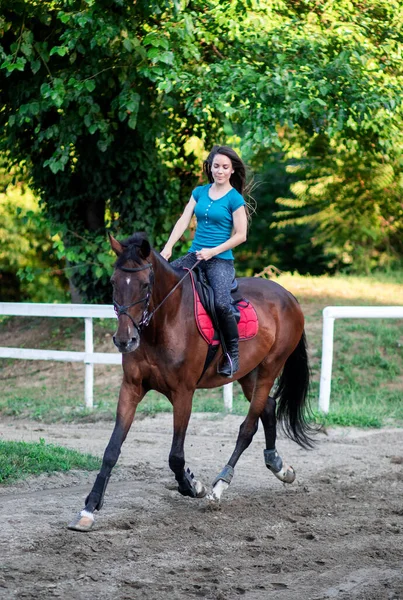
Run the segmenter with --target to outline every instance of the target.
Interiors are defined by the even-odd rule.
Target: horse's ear
[[[124,249],[123,248],[119,241],[117,241],[108,231],[108,235],[110,243],[112,249],[118,257],[122,254]]]
[[[139,248],[139,253],[142,258],[145,259],[150,255],[151,249],[150,242],[149,244],[148,240],[144,239],[144,241],[143,239]]]

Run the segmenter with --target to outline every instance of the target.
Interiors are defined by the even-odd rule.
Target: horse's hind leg
[[[127,383],[123,383],[120,390],[115,426],[109,442],[104,453],[101,469],[97,477],[93,487],[85,502],[85,507],[69,525],[69,529],[80,531],[89,531],[92,527],[94,523],[94,511],[102,508],[104,496],[111,472],[117,461],[120,454],[121,447],[127,435],[134,418],[135,412],[138,404],[145,394],[141,386],[135,386]]]
[[[169,466],[174,473],[178,486],[178,490],[182,495],[187,496],[200,498],[206,496],[206,490],[200,481],[195,480],[193,475],[189,469],[185,470],[185,465],[184,444],[191,411],[193,392],[184,391],[180,392],[175,392],[170,399],[173,405],[174,427],[173,437],[171,449],[169,457]]]
[[[276,401],[270,395],[267,400],[265,408],[260,416],[264,429],[266,444],[266,448],[264,451],[264,455],[265,463],[268,469],[271,470],[278,479],[286,483],[292,483],[295,479],[295,472],[292,467],[286,464],[276,450]]]
[[[260,416],[264,429],[266,448],[264,451],[264,457],[267,468],[273,472],[277,478],[286,483],[292,483],[295,479],[295,472],[292,467],[288,466],[277,452],[276,445],[277,430],[276,413],[276,400],[269,395],[264,408]],[[254,381],[253,374],[251,374],[240,381],[244,394],[249,401],[252,401],[254,389]]]
[[[258,421],[265,408],[267,400],[268,394],[273,384],[273,377],[268,374],[267,370],[264,371],[258,367],[258,368],[240,381],[243,389],[249,391],[247,396],[251,403],[246,417],[240,428],[235,448],[227,464],[213,482],[213,489],[209,499],[219,501],[224,490],[228,487],[231,482],[236,464],[242,454],[250,444],[258,427]]]

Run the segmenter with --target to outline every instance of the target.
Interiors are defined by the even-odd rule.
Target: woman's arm
[[[245,206],[242,206],[233,212],[233,223],[234,225],[231,237],[225,242],[214,248],[204,248],[196,253],[197,258],[201,260],[207,260],[227,250],[232,249],[246,241],[247,237],[247,218]]]
[[[196,203],[195,199],[192,195],[181,216],[175,225],[165,246],[161,252],[161,256],[167,260],[171,257],[172,251],[174,246],[189,226],[194,210]]]

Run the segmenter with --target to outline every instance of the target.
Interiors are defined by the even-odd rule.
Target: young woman
[[[247,219],[246,204],[243,197],[246,175],[245,165],[234,150],[226,146],[215,146],[210,153],[203,165],[203,169],[210,183],[206,185],[195,188],[183,213],[177,222],[161,254],[167,261],[171,256],[173,247],[189,226],[194,212],[198,221],[194,238],[188,254],[174,261],[171,266],[182,268],[191,268],[197,260],[201,260],[200,266],[205,272],[209,282],[214,290],[217,315],[227,348],[228,355],[219,372],[224,375],[231,378],[239,367],[238,336],[237,324],[230,307],[231,299],[231,284],[235,274],[232,250],[247,239]]]

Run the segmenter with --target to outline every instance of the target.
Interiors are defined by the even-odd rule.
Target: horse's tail
[[[279,422],[287,436],[304,448],[313,448],[314,442],[310,436],[314,431],[307,421],[309,414],[309,408],[307,404],[310,376],[310,372],[308,360],[305,332],[303,332],[302,336],[297,346],[285,363],[282,373],[278,381],[278,386],[274,395],[274,399],[278,400],[277,413],[277,417]]]

